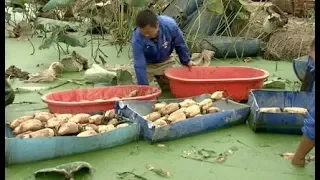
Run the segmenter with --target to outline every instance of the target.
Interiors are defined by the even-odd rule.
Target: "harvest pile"
[[[308,110],[304,108],[298,107],[286,107],[282,109],[278,107],[270,107],[266,108],[260,108],[260,112],[277,113],[292,113],[303,114],[307,114],[308,112]]]
[[[179,122],[185,120],[189,118],[198,117],[206,114],[220,112],[221,110],[217,107],[214,105],[214,101],[216,101],[222,99],[223,95],[223,91],[217,91],[211,95],[211,98],[205,99],[202,101],[198,103],[195,101],[191,99],[186,99],[183,101],[179,103],[170,103],[168,104],[164,102],[157,103],[153,105],[153,112],[142,117],[145,119],[151,121],[156,128]]]
[[[8,122],[8,124],[13,131],[17,138],[36,138],[43,137],[66,136],[71,136],[86,137],[95,135],[110,131],[119,128],[124,127],[130,125],[126,123],[121,123],[117,118],[114,110],[107,110],[104,115],[92,115],[82,113],[74,115],[70,114],[53,114],[46,112],[42,112],[34,113],[34,115],[21,117],[11,122]]]

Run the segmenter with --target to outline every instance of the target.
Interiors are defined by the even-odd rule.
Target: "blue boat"
[[[152,126],[152,122],[146,120],[141,116],[143,116],[152,112],[152,106],[158,101],[121,101],[117,102],[116,106],[116,110],[119,116],[125,117],[136,122],[141,125],[140,130],[140,134],[141,138],[154,142],[169,140],[180,138],[186,136],[197,133],[204,132],[216,129],[235,125],[245,123],[246,120],[250,112],[249,106],[232,101],[223,99],[216,102],[215,101],[215,105],[224,111],[216,113],[204,115],[199,117],[189,118],[189,119],[172,124],[162,127],[156,128]],[[203,95],[191,98],[197,102],[199,102],[205,99],[210,98],[209,94]],[[167,103],[180,102],[185,99],[168,99],[166,100],[161,100]]]
[[[139,125],[134,123],[126,127],[119,128],[105,133],[92,136],[88,137],[64,136],[51,137],[23,139],[19,138],[15,138],[9,126],[5,124],[5,158],[6,164],[14,164],[31,162],[50,159],[59,157],[64,156],[104,149],[113,147],[125,144],[139,139]]]
[[[293,60],[293,68],[296,75],[301,82],[304,80],[305,75],[307,68],[308,64],[308,60],[309,56],[304,56]]]
[[[265,132],[287,134],[302,134],[301,129],[306,115],[299,114],[289,113],[274,113],[260,112],[260,108],[265,107],[277,107],[281,108],[288,107],[300,107],[308,109],[311,105],[312,101],[312,94],[308,92],[279,91],[267,90],[252,90],[249,95],[249,99],[248,102],[250,106],[251,112],[248,122],[251,129],[256,132]]]

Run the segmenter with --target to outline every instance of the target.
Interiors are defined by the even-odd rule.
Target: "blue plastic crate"
[[[299,114],[289,113],[272,113],[260,112],[259,108],[268,107],[277,107],[281,108],[288,107],[300,107],[308,109],[311,105],[313,99],[311,93],[305,92],[282,91],[262,90],[252,90],[249,94],[249,98],[248,102],[251,109],[251,113],[249,118],[248,123],[251,129],[256,132],[267,132],[287,134],[300,134],[302,133],[301,129],[306,115]]]
[[[131,120],[140,124],[140,134],[141,138],[154,142],[175,139],[197,133],[204,132],[216,129],[230,126],[238,124],[245,123],[246,120],[250,112],[249,106],[228,100],[220,100],[215,103],[217,107],[225,111],[212,114],[208,114],[200,117],[196,117],[192,118],[172,124],[163,127],[157,128],[152,127],[152,123],[141,117],[152,112],[152,106],[158,101],[119,101],[116,106],[117,113],[121,116],[123,116]],[[210,97],[209,93],[204,95],[198,96],[193,98],[197,103],[205,99]],[[185,99],[169,99],[167,100],[161,100],[168,103],[176,102],[180,102]]]
[[[109,148],[121,145],[126,144],[139,139],[140,127],[137,123],[133,123],[128,126],[111,131],[96,135],[87,137],[65,136],[48,137],[24,139],[20,138],[15,138],[10,127],[6,123],[5,128],[5,158],[6,164],[15,164],[24,163],[43,160],[51,159],[63,156],[71,155]]]

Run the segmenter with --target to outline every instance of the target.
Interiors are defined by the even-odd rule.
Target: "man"
[[[166,89],[168,86],[168,81],[164,74],[164,70],[169,67],[172,67],[175,63],[174,59],[171,55],[174,49],[178,55],[180,60],[181,64],[190,68],[195,65],[190,59],[190,53],[186,43],[183,36],[182,32],[175,21],[171,18],[167,16],[158,16],[150,10],[141,10],[137,15],[136,20],[136,27],[133,33],[132,44],[133,52],[134,64],[138,85],[148,85],[151,81],[152,83],[154,76],[161,88]]]
[[[315,55],[315,40],[312,41],[314,42],[312,42],[309,56],[307,69],[305,75],[303,82],[302,81],[301,91],[311,92],[312,91],[315,79],[315,61],[314,63]]]
[[[310,56],[309,60],[312,62],[309,64],[311,68],[308,68],[309,72],[309,76],[311,76],[312,81],[308,82],[308,86],[310,86],[313,88],[309,90],[313,94],[313,98],[311,107],[309,109],[309,114],[307,114],[305,119],[303,129],[302,127],[303,136],[299,145],[294,155],[292,160],[292,164],[303,167],[305,166],[305,158],[308,153],[315,147],[315,84],[314,80],[315,66],[315,41],[313,40],[311,48]]]

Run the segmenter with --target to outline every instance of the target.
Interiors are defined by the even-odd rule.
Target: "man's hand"
[[[190,72],[191,70],[192,66],[196,66],[196,64],[192,61],[188,61],[190,62],[186,65],[189,69]]]
[[[303,156],[302,158],[297,156],[298,155],[295,155],[292,160],[291,163],[296,166],[300,167],[304,167],[305,165],[305,159]]]

